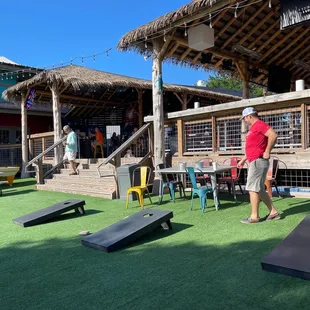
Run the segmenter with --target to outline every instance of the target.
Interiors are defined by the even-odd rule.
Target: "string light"
[[[187,27],[185,22],[184,24],[185,29],[184,36],[186,37],[188,35],[187,32]]]
[[[209,27],[212,28],[213,28],[212,23],[212,17],[210,12],[209,15],[209,20],[210,22]]]
[[[164,30],[164,40],[163,38],[164,42],[166,42],[166,34]]]
[[[234,15],[236,19],[238,17],[237,12],[239,6],[239,2],[238,2],[235,9],[235,14]]]
[[[271,0],[269,0],[269,8],[272,8],[272,4]]]
[[[93,58],[93,62],[97,61],[96,60],[96,55],[94,53]]]
[[[147,43],[147,35],[145,38],[145,48],[146,50],[148,46]]]

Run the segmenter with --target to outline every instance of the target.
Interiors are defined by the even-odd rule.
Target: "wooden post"
[[[142,89],[137,89],[138,95],[138,110],[139,124],[139,128],[141,128],[143,124],[143,93]]]
[[[305,103],[301,104],[301,139],[302,149],[306,149],[308,145],[307,136],[307,107]]]
[[[27,176],[26,170],[26,166],[28,163],[28,155],[27,128],[27,110],[25,106],[26,100],[29,93],[29,91],[27,92],[22,93],[21,102],[21,133],[22,153],[22,163],[21,178],[26,178]]]
[[[163,97],[163,89],[162,68],[162,64],[163,56],[161,52],[163,46],[162,39],[153,40],[153,55],[152,78],[153,102],[153,112],[154,136],[154,165],[156,168],[158,164],[165,163],[165,151],[164,142],[164,120]]]
[[[250,77],[249,68],[249,64],[246,62],[240,62],[236,61],[235,63],[241,78],[243,82],[243,99],[248,99],[250,94],[249,89],[250,91],[249,84]],[[244,121],[242,121],[241,124],[241,139],[242,149],[243,151],[245,147],[246,131],[246,125]]]
[[[51,93],[52,91],[53,109],[53,114],[54,134],[54,143],[61,139],[62,132],[61,115],[61,110],[59,96],[60,94],[58,86],[56,82],[54,82],[50,87]],[[55,165],[59,164],[62,160],[62,146],[58,146],[60,147],[55,148],[54,155],[54,165]]]
[[[178,119],[177,122],[178,146],[178,157],[182,157],[184,152],[184,147],[183,128],[183,121],[182,119]]]
[[[248,99],[250,94],[249,81],[250,80],[249,65],[247,62],[241,62],[235,61],[236,66],[238,70],[240,76],[243,82],[243,99]]]
[[[216,119],[213,115],[211,118],[212,130],[212,149],[213,153],[216,153],[217,151],[217,139],[216,139],[217,137],[216,130],[217,132],[216,127]]]

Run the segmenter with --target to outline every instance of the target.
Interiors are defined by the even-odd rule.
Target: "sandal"
[[[240,221],[241,223],[246,224],[258,223],[260,221],[259,217],[258,219],[253,219],[250,217],[247,218]]]
[[[278,212],[272,215],[269,214],[265,216],[262,220],[268,221],[275,220],[280,220],[281,218],[280,214]]]

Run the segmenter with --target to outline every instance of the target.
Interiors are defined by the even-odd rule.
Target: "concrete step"
[[[74,175],[70,176],[65,174],[54,174],[53,176],[53,180],[56,180],[65,182],[69,183],[71,182],[76,183],[80,183],[84,182],[85,183],[100,184],[104,184],[108,183],[112,184],[116,181],[113,180],[115,180],[113,176],[109,177],[101,177],[101,178],[97,175],[96,177],[92,176],[90,177],[86,175]]]
[[[103,190],[93,190],[85,188],[74,188],[61,186],[54,184],[45,184],[43,185],[37,185],[37,189],[40,190],[52,191],[68,193],[73,194],[88,195],[86,196],[99,197],[109,199],[115,199],[115,191],[109,190],[101,191]]]
[[[112,180],[104,181],[99,179],[94,180],[91,182],[86,182],[80,179],[75,178],[77,179],[66,180],[68,179],[49,179],[45,180],[45,184],[52,185],[62,186],[67,187],[82,188],[86,188],[100,190],[115,190],[116,185],[114,181]]]
[[[81,176],[98,177],[99,179],[99,175],[97,170],[87,169],[78,169],[79,171],[79,175]],[[72,171],[71,169],[61,169],[59,174],[68,175],[73,172]],[[105,169],[107,170],[100,170],[101,175],[109,175],[113,174],[113,171],[109,170]]]

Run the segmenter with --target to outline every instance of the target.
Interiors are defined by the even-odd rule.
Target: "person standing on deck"
[[[257,112],[254,108],[248,107],[243,110],[241,119],[249,125],[249,130],[246,137],[245,150],[245,156],[238,164],[238,168],[242,168],[247,160],[249,162],[246,189],[249,193],[251,206],[251,215],[247,218],[241,221],[241,223],[247,224],[260,222],[260,220],[275,220],[280,219],[280,215],[275,208],[271,199],[265,189],[265,182],[266,176],[269,166],[270,153],[276,142],[277,138],[276,132],[267,124],[259,119]],[[259,216],[259,208],[260,200],[262,200],[269,209],[269,214],[262,219]]]
[[[67,136],[67,138],[65,142],[64,141],[65,149],[64,160],[68,160],[70,164],[73,171],[70,175],[77,175],[77,168],[79,165],[79,163],[75,163],[76,156],[77,152],[77,137],[75,133],[70,127],[70,126],[67,125],[62,128],[64,132]]]

